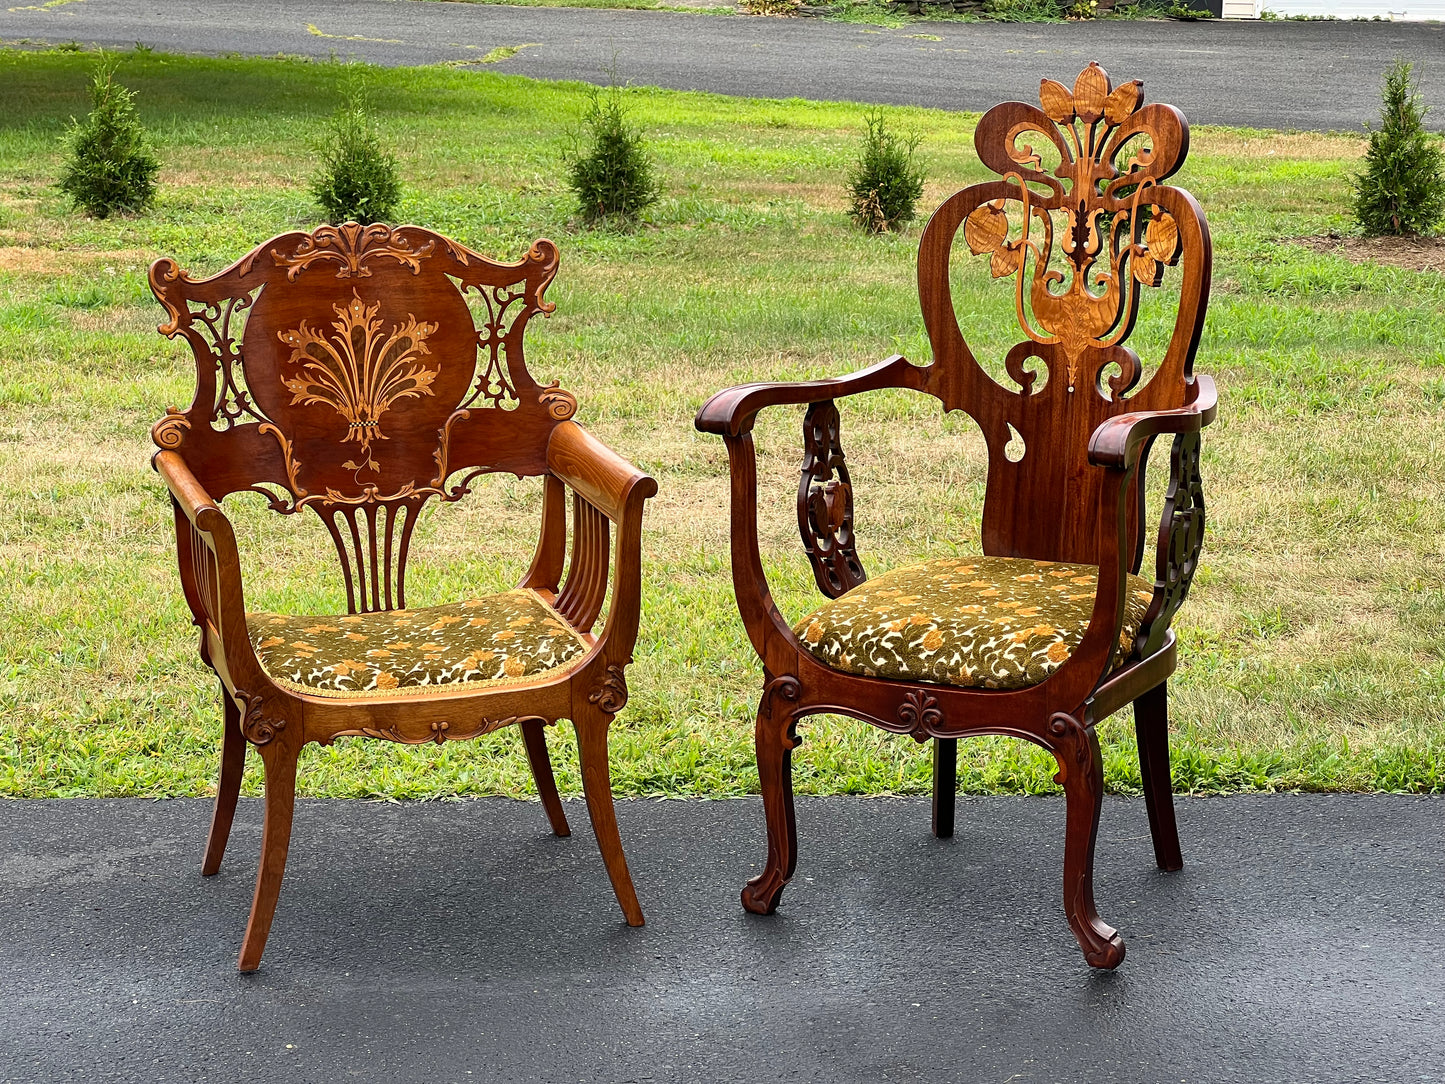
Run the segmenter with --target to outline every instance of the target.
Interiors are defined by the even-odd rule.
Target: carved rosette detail
[[[1060,765],[1060,771],[1054,776],[1055,782],[1062,785],[1070,782],[1071,775],[1087,776],[1092,769],[1093,754],[1087,727],[1082,721],[1066,713],[1056,713],[1049,719],[1048,732],[1053,739],[1061,739],[1053,745],[1053,751]]]
[[[897,711],[898,720],[909,728],[909,735],[921,744],[929,739],[931,732],[943,722],[943,712],[937,707],[937,698],[916,689],[907,693]]]
[[[791,675],[780,675],[769,680],[765,685],[760,704],[760,714],[765,716],[771,721],[776,722],[780,716],[776,703],[778,699],[796,704],[801,698],[801,685],[797,678]],[[779,739],[786,750],[796,749],[804,741],[796,732],[796,722],[791,712],[781,713],[781,718],[786,719],[787,723],[779,732]]]
[[[251,743],[259,747],[270,743],[280,731],[285,729],[286,723],[284,719],[271,719],[264,714],[264,697],[259,694],[253,694],[238,688],[234,692],[241,708],[240,724],[243,735]]]
[[[1041,110],[1025,107],[1025,117],[1008,126],[980,122],[980,153],[1014,193],[980,204],[966,216],[964,238],[973,254],[989,256],[991,273],[995,278],[1015,277],[1017,320],[1032,342],[1059,347],[1066,363],[1068,392],[1075,391],[1083,374],[1083,359],[1090,350],[1107,352],[1106,364],[1117,364],[1121,371],[1108,382],[1115,398],[1124,395],[1140,377],[1139,359],[1122,345],[1133,327],[1138,304],[1137,285],[1160,286],[1165,266],[1175,265],[1181,256],[1180,227],[1171,213],[1151,201],[1155,187],[1181,162],[1185,144],[1178,115],[1164,106],[1142,107],[1141,83],[1135,79],[1114,89],[1105,70],[1092,63],[1079,75],[1072,91],[1051,79],[1041,81]],[[1045,170],[1040,152],[1018,140],[1025,135],[1043,135],[1062,160],[1056,171]],[[1068,274],[1051,267],[1056,242]],[[1011,225],[1009,206],[1017,207],[1017,217]],[[1054,212],[1063,217],[1056,231]]]
[[[588,695],[588,701],[609,715],[614,715],[622,710],[628,699],[628,694],[623,667],[616,664],[609,664],[601,681]]]
[[[395,234],[390,227],[382,224],[363,225],[348,223],[340,226],[323,226],[304,239],[292,254],[274,253],[276,264],[287,269],[287,279],[294,280],[300,271],[316,263],[334,262],[340,265],[336,278],[371,277],[371,272],[365,263],[378,258],[392,259],[411,269],[414,274],[419,273],[421,261],[431,254],[434,244],[429,241],[414,250],[406,239]]]
[[[804,458],[801,466],[797,502],[799,531],[804,549],[809,558],[820,591],[829,598],[836,598],[867,580],[866,573],[857,555],[853,529],[853,507],[851,481],[841,443],[839,414],[833,400],[810,404],[803,425]]]

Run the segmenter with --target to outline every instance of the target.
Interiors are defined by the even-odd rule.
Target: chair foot
[[[1135,724],[1144,794],[1157,866],[1164,871],[1178,871],[1183,865],[1173,802],[1168,739],[1167,683],[1161,683],[1135,700],[1134,704]]]
[[[247,743],[241,731],[239,711],[232,697],[222,686],[223,715],[223,736],[221,760],[215,802],[202,865],[202,875],[208,877],[218,873],[232,825],[244,771],[244,763]]]
[[[557,789],[547,749],[543,722],[539,719],[530,719],[522,722],[520,726],[529,763],[539,796],[554,834],[560,837],[570,837],[570,831]]]
[[[797,850],[796,826],[791,775],[791,752],[799,743],[796,733],[796,718],[791,711],[773,707],[777,697],[796,702],[801,691],[796,678],[785,676],[771,680],[765,688],[756,721],[755,745],[767,831],[768,855],[764,871],[749,881],[742,891],[742,905],[747,911],[757,914],[771,914],[776,910],[783,891],[795,871]]]
[[[265,809],[259,869],[251,913],[238,961],[238,970],[245,972],[256,971],[259,967],[275,911],[287,859],[295,800],[296,754],[290,750],[265,746],[261,750],[265,771]]]
[[[637,898],[620,839],[610,781],[607,747],[608,730],[612,716],[594,709],[577,712],[573,721],[577,736],[584,791],[593,828],[614,891],[628,926],[643,927],[645,920]]]
[[[1066,798],[1066,831],[1063,888],[1065,913],[1089,966],[1102,969],[1114,969],[1125,957],[1124,942],[1117,932],[1099,918],[1094,899],[1092,883],[1094,860],[1103,792],[1103,769],[1101,752],[1096,732],[1069,715],[1057,714],[1049,721],[1054,753],[1060,765],[1058,780],[1064,787]]]

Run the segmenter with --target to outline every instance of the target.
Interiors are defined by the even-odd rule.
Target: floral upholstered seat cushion
[[[1093,609],[1098,581],[1098,567],[1015,558],[980,557],[937,560],[885,573],[832,600],[798,623],[795,630],[806,649],[831,668],[862,675],[986,689],[1016,689],[1038,684],[1060,667],[1082,640]],[[1128,654],[1153,594],[1152,585],[1137,575],[1127,577],[1125,615],[1116,662]]]
[[[589,649],[582,639],[549,604],[531,590],[517,589],[501,594],[433,607],[338,616],[294,616],[259,612],[248,614],[248,629],[259,661],[277,684],[321,696],[348,697],[428,691],[440,686],[506,684],[538,676],[551,670],[566,669]]]

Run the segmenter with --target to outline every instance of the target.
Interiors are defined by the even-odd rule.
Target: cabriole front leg
[[[1066,834],[1064,864],[1064,907],[1071,927],[1090,966],[1112,970],[1124,960],[1125,946],[1119,934],[1097,916],[1092,883],[1095,849],[1103,795],[1103,770],[1101,750],[1093,727],[1087,727],[1072,715],[1054,714],[1049,723],[1049,740],[1061,769],[1055,779],[1063,785],[1066,797]]]
[[[746,884],[742,892],[742,906],[753,914],[770,914],[776,909],[784,888],[793,875],[796,864],[797,844],[791,773],[791,752],[800,743],[795,733],[796,718],[790,706],[799,700],[801,688],[796,678],[785,675],[770,680],[765,687],[757,717],[755,735],[757,761],[767,829],[768,853],[765,870]]]

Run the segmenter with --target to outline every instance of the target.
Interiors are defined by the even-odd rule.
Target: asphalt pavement
[[[1378,117],[1381,75],[1397,56],[1415,61],[1428,100],[1437,106],[1432,124],[1445,124],[1445,25],[1351,21],[1086,22],[1065,24],[919,23],[895,30],[815,19],[787,19],[599,9],[525,8],[412,0],[67,0],[0,7],[0,42],[84,43],[126,49],[138,41],[158,49],[183,53],[359,57],[386,66],[475,61],[478,68],[542,78],[607,82],[611,69],[622,82],[745,96],[857,101],[981,111],[1002,100],[1035,100],[1043,74],[1069,83],[1088,62],[1096,59],[1118,79],[1141,78],[1147,99],[1172,102],[1194,122],[1308,130],[1352,130]],[[503,45],[521,47],[509,58],[482,66],[481,59]]]
[[[1154,868],[1141,800],[1105,802],[1096,889],[1102,916],[1123,932],[1129,956],[1114,974],[1087,969],[1064,920],[1059,896],[1063,802],[1050,797],[961,800],[955,839],[933,840],[924,799],[799,799],[799,875],[770,919],[743,914],[736,893],[762,859],[763,819],[757,800],[619,802],[621,829],[649,924],[633,931],[622,924],[581,803],[568,802],[572,838],[550,837],[539,805],[500,799],[445,803],[300,802],[290,864],[262,970],[250,976],[234,971],[259,847],[259,801],[244,799],[222,873],[203,881],[198,864],[210,809],[205,801],[7,801],[0,811],[0,1080],[20,1082],[529,1082],[782,1082],[971,1084],[975,1082],[1413,1082],[1445,1079],[1445,798],[1255,795],[1178,801],[1186,868],[1170,875]]]

